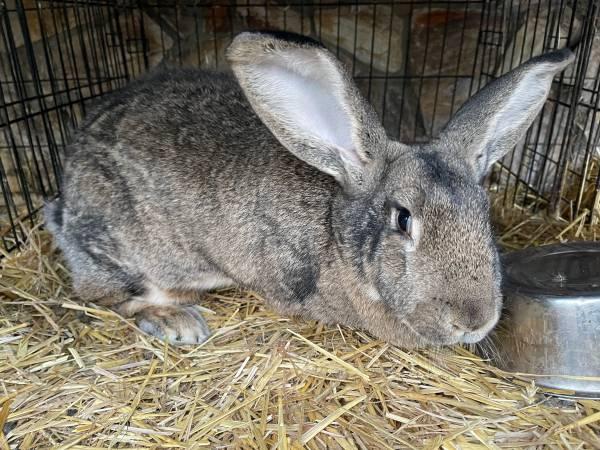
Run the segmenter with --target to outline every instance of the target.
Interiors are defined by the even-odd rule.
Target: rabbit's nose
[[[479,303],[474,302],[470,304],[464,303],[462,308],[457,313],[454,319],[450,323],[453,334],[461,341],[467,343],[475,343],[482,339],[493,329],[497,322],[499,317],[499,308],[494,308],[490,309]]]
[[[457,332],[468,333],[479,330],[483,328],[487,328],[491,318],[490,315],[484,307],[473,300],[468,302],[464,302],[451,324],[453,331]]]

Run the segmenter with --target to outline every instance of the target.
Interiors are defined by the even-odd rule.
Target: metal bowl
[[[575,396],[600,397],[600,243],[580,242],[539,247],[511,253],[503,256],[505,307],[506,313],[494,338],[498,351],[494,361],[500,367],[509,371],[540,375],[535,377],[537,384],[548,388],[570,391]],[[573,377],[594,377],[597,379],[587,379]]]

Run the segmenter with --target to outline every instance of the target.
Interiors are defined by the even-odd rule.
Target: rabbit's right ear
[[[347,189],[356,189],[369,183],[369,165],[382,156],[377,154],[377,141],[383,142],[385,133],[375,114],[362,98],[353,82],[338,60],[316,41],[293,33],[247,32],[236,36],[226,54],[234,72],[246,96],[257,114],[279,141],[298,158],[334,177]]]

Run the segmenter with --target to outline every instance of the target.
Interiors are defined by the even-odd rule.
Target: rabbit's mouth
[[[428,327],[429,333],[418,330],[406,320],[402,320],[401,322],[413,336],[412,339],[416,346],[449,346],[459,344],[473,344],[479,342],[485,338],[494,327],[498,320],[496,316],[495,318],[491,320],[482,328],[472,331],[450,331],[446,332],[438,327],[434,330]]]
[[[485,325],[476,330],[464,332],[460,338],[459,342],[461,343],[472,344],[476,343],[484,339],[494,328],[498,322],[500,317],[500,307],[495,312],[494,317],[488,321]]]
[[[460,343],[471,344],[477,343],[485,338],[489,332],[490,331],[480,332],[482,331],[477,331],[475,332],[468,332],[463,334],[463,335],[458,342]]]

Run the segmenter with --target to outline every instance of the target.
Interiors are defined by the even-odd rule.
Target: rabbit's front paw
[[[150,306],[140,311],[135,315],[137,324],[142,331],[176,345],[195,344],[199,344],[207,340],[211,333],[208,326],[196,306],[192,305],[179,306]]]

